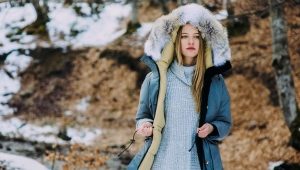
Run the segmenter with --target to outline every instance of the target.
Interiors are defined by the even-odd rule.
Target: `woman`
[[[178,8],[171,13],[156,20],[150,34],[145,46],[145,54],[140,60],[150,67],[151,71],[146,77],[142,85],[139,105],[136,117],[137,123],[137,133],[146,138],[144,146],[129,164],[128,169],[203,169],[214,169],[218,170],[223,168],[218,146],[218,142],[228,135],[231,125],[230,98],[223,77],[220,75],[231,68],[230,59],[230,52],[226,30],[222,26],[206,8],[196,4],[189,4]]]

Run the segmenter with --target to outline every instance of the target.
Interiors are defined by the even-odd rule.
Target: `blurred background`
[[[118,156],[129,144],[135,129],[135,115],[138,103],[141,84],[149,70],[137,60],[143,55],[143,47],[155,19],[171,11],[178,6],[191,2],[201,4],[213,12],[216,17],[227,28],[232,52],[232,70],[224,75],[231,98],[233,125],[231,134],[219,145],[225,170],[243,170],[247,169],[268,170],[300,170],[300,113],[299,109],[300,91],[300,0],[160,0],[6,0],[0,0],[0,169],[120,169],[124,169],[143,143],[143,138],[137,136],[134,144],[119,157]]]

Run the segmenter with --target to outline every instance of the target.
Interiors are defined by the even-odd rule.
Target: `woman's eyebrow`
[[[193,33],[193,35],[199,35],[199,33]],[[181,32],[183,33],[181,34],[189,34],[187,33]]]

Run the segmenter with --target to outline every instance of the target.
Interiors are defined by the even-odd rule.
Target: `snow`
[[[9,169],[27,170],[49,170],[45,166],[36,161],[32,159],[21,156],[14,155],[5,153],[0,153],[0,159],[2,163],[5,167],[5,169],[11,170]]]
[[[101,130],[99,129],[84,129],[80,131],[77,130],[73,128],[68,128],[67,131],[68,136],[72,137],[71,143],[83,143],[87,145],[92,145],[96,137],[101,134]]]
[[[88,96],[86,97],[81,99],[77,105],[75,107],[77,111],[81,112],[85,112],[87,109],[89,105],[88,101],[89,102],[91,98],[92,97]]]
[[[218,20],[222,20],[227,19],[228,15],[228,11],[226,10],[221,10],[216,14],[215,15],[216,19]]]
[[[83,14],[88,16],[92,14],[92,10],[91,9],[87,3],[76,3],[76,6],[81,8],[81,13],[83,13]]]
[[[20,89],[20,82],[19,78],[16,78],[14,79],[8,76],[8,75],[4,70],[0,70],[0,75],[1,79],[0,84],[0,115],[3,115],[12,114],[14,109],[13,108],[9,108],[6,104],[12,97],[12,95]]]
[[[142,37],[142,38],[147,36],[149,32],[150,32],[153,25],[153,22],[148,22],[150,23],[142,23],[140,28],[137,29],[137,32],[138,36]]]
[[[36,125],[25,122],[16,117],[6,120],[0,117],[0,135],[7,136],[11,138],[22,138],[29,141],[36,142],[55,144],[67,144],[67,142],[57,137],[60,128],[56,125]],[[71,139],[70,143],[72,144],[79,143],[87,145],[92,145],[94,141],[97,137],[101,135],[101,130],[96,128],[77,128],[67,127],[67,134]]]
[[[69,116],[73,114],[73,112],[69,110],[65,111],[64,114],[65,116]]]
[[[122,35],[126,32],[126,24],[132,10],[130,5],[116,4],[112,3],[105,6],[99,17],[91,16],[93,17],[87,17],[77,16],[74,10],[70,7],[57,6],[55,11],[49,13],[50,20],[47,24],[50,36],[51,41],[56,44],[66,45],[70,45],[74,48],[88,47],[95,46],[103,46],[111,42]],[[90,10],[88,6],[81,3],[82,11],[87,14],[90,14]],[[72,35],[72,31],[78,32],[78,35]]]
[[[38,142],[63,144],[68,143],[57,137],[60,128],[56,125],[45,125],[41,126],[30,124],[19,119],[15,117],[7,120],[3,119],[3,116],[11,114],[14,112],[14,108],[10,108],[6,103],[12,98],[13,94],[17,93],[21,87],[19,73],[23,71],[28,67],[32,60],[31,56],[24,55],[20,55],[16,50],[8,55],[4,62],[4,66],[0,70],[0,78],[1,76],[0,86],[0,134],[6,136],[13,138],[22,138],[29,141],[34,141]],[[101,129],[95,129],[83,128],[79,129],[67,127],[67,134],[71,139],[70,143],[80,143],[88,145],[92,144],[93,140],[101,134]],[[79,111],[85,111],[89,104],[90,97],[89,96],[82,99],[76,107]]]
[[[62,3],[48,2],[50,11],[48,14],[50,20],[47,24],[47,28],[51,42],[40,42],[37,45],[37,37],[33,35],[26,35],[24,32],[18,35],[14,35],[18,30],[30,24],[36,20],[36,15],[34,8],[31,4],[27,4],[23,7],[16,7],[10,8],[7,6],[2,4],[0,7],[0,44],[4,46],[0,50],[0,54],[7,53],[16,49],[32,49],[38,46],[43,46],[65,47],[70,46],[74,49],[78,48],[96,46],[103,46],[113,41],[124,34],[126,31],[132,8],[130,4],[126,5],[122,3],[114,3],[106,4],[99,15],[91,15],[91,10],[87,4],[88,3],[77,3],[76,5],[81,6],[81,12],[88,16],[78,16],[75,12],[72,6],[65,7]],[[6,36],[10,34],[14,34],[11,38]],[[17,39],[17,41],[11,41],[10,38]]]
[[[274,168],[284,163],[283,161],[278,161],[276,162],[269,162],[268,170],[274,170]]]
[[[23,71],[28,67],[32,60],[33,59],[29,56],[25,55],[19,55],[19,53],[15,51],[8,55],[4,63],[5,64],[4,68],[9,71],[12,72],[19,73]]]
[[[69,8],[60,7],[56,7],[60,9],[58,9],[54,10],[56,11],[54,12],[49,13],[50,22],[47,23],[48,30],[50,37],[53,42],[55,42],[55,40],[61,38],[58,36],[65,35],[70,35],[72,25],[76,24],[77,20],[76,14],[73,9]]]
[[[100,15],[100,19],[95,21],[92,21],[86,20],[86,25],[82,25],[82,26],[78,28],[84,28],[88,29],[88,31],[83,32],[78,35],[73,41],[73,43],[75,47],[95,46],[102,46],[108,44],[122,35],[126,32],[127,20],[125,19],[130,17],[129,16],[132,10],[130,5],[112,4],[109,5],[105,6],[105,7]]]
[[[6,103],[11,99],[13,94],[17,93],[21,87],[20,78],[18,74],[23,71],[28,67],[32,60],[31,56],[21,55],[18,52],[14,51],[8,55],[5,61],[4,60],[4,65],[2,69],[0,69],[0,75],[1,79],[0,84],[0,115],[5,115],[13,113],[14,109],[13,108],[9,108],[5,103]]]
[[[32,4],[27,4],[23,7],[4,8],[1,9],[0,17],[1,23],[1,24],[0,28],[9,26],[10,27],[23,27],[31,23],[36,20],[36,14],[34,11],[34,6],[33,8]]]
[[[16,32],[19,28],[22,28],[36,20],[36,13],[34,12],[34,8],[31,4],[27,4],[23,7],[5,8],[5,2],[0,8],[0,44],[4,45],[0,48],[0,54],[9,52],[16,49],[22,48],[26,49],[31,48],[35,48],[35,45],[30,43],[28,44],[21,44],[16,41],[11,42],[9,38],[6,35]],[[15,37],[23,38],[27,39],[26,37],[27,35],[22,34]],[[35,36],[31,36],[29,37],[33,37]]]
[[[125,33],[130,14],[132,10],[130,5],[124,5],[124,2],[106,4],[99,15],[92,15],[89,6],[85,3],[77,3],[81,8],[81,12],[86,16],[78,16],[74,11],[72,6],[65,7],[62,3],[49,2],[49,6],[50,12],[48,13],[50,20],[47,24],[47,29],[49,33],[50,42],[40,40],[38,41],[37,36],[31,35],[24,33],[16,34],[19,30],[32,23],[36,20],[36,14],[33,6],[29,3],[22,7],[9,7],[9,3],[0,3],[0,54],[8,54],[4,62],[4,65],[0,67],[0,134],[11,137],[21,137],[27,140],[32,141],[51,143],[67,143],[58,137],[59,129],[58,125],[46,125],[40,126],[27,123],[17,118],[12,118],[7,120],[3,120],[3,116],[11,114],[16,110],[14,108],[10,108],[7,104],[14,94],[20,90],[21,86],[19,73],[25,70],[29,66],[32,61],[31,57],[23,54],[19,54],[18,49],[23,49],[25,50],[37,48],[37,46],[46,47],[60,47],[64,48],[70,46],[73,48],[78,48],[90,46],[103,46],[113,41]],[[92,144],[92,141],[101,134],[101,129],[77,128],[67,127],[67,135],[72,138],[70,143],[75,143]],[[88,108],[90,97],[87,97],[80,100],[75,107],[76,111],[84,112]],[[66,111],[64,115],[71,115],[73,111]],[[141,36],[147,31],[141,30]],[[79,34],[72,34],[76,32]]]

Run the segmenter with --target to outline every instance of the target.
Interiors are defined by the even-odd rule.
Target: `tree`
[[[74,0],[64,0],[64,5],[72,5],[73,1]]]
[[[183,5],[189,3],[196,3],[201,4],[202,2],[202,0],[177,0],[177,5],[180,6],[178,5]]]
[[[132,12],[131,21],[133,25],[135,25],[139,23],[138,20],[138,16],[137,18],[138,12],[138,0],[133,0],[131,1],[132,5]]]
[[[126,34],[130,34],[136,31],[141,25],[138,20],[138,0],[127,0],[126,3],[130,3],[132,7],[131,18],[131,19],[127,26],[127,30]]]
[[[48,40],[48,33],[46,28],[46,24],[49,20],[48,13],[49,10],[47,4],[47,0],[43,0],[42,6],[39,0],[30,0],[35,10],[37,15],[37,19],[31,24],[23,28],[22,31],[24,31],[28,33],[29,34],[37,34],[45,36]]]
[[[276,78],[276,84],[279,97],[279,102],[283,112],[286,124],[287,124],[291,132],[291,137],[290,142],[293,147],[300,150],[300,112],[297,106],[294,84],[293,78],[292,77],[292,73],[290,59],[288,51],[288,45],[286,29],[286,24],[284,19],[284,15],[283,6],[278,0],[269,0],[270,6],[271,23],[272,35],[272,65],[274,69]]]
[[[169,10],[167,6],[168,0],[160,0],[159,2],[161,5],[162,10],[164,15],[168,14],[169,12]]]
[[[44,1],[43,5],[40,5],[40,1],[38,0],[31,0],[31,2],[33,5],[37,14],[37,18],[35,22],[35,24],[39,25],[43,25],[47,23],[49,21],[48,14],[47,16],[48,10],[47,3],[48,2]]]

